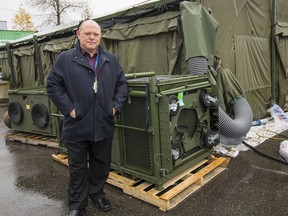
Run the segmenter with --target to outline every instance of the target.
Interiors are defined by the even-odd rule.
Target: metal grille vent
[[[124,154],[125,160],[126,165],[146,170],[149,174],[152,170],[151,163],[151,151],[149,134],[147,132],[130,129],[123,129],[124,150]],[[123,111],[123,124],[126,126],[142,129],[145,129],[145,123],[146,117],[145,115],[146,111],[145,102],[145,98],[131,98],[131,104],[125,104]]]

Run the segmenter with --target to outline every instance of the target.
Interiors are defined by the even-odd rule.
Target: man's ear
[[[78,30],[76,30],[76,35],[79,40],[80,32],[79,30]]]

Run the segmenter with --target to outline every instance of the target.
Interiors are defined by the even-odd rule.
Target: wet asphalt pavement
[[[138,199],[125,194],[121,189],[107,184],[105,191],[112,204],[112,210],[106,213],[99,212],[90,202],[87,211],[88,215],[127,216],[150,215],[184,216],[192,215],[197,216],[208,215],[212,216],[251,215],[280,216],[288,215],[288,165],[273,161],[257,154],[253,150],[242,152],[235,158],[231,159],[226,170],[218,175],[211,181],[206,184],[174,208],[166,212],[161,211],[156,207]],[[67,211],[66,189],[68,180],[68,167],[52,159],[51,155],[58,150],[44,146],[37,146],[15,142],[5,141],[5,135],[9,129],[4,125],[2,116],[7,109],[7,106],[0,106],[0,113],[1,116],[0,127],[0,216],[61,216],[66,215]],[[268,154],[279,158],[278,152],[280,141],[276,140],[268,140],[256,148]],[[288,130],[283,133],[288,137]]]

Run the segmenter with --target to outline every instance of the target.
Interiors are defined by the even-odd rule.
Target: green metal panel
[[[19,123],[15,123],[11,120],[11,126],[13,130],[19,131],[28,132],[50,136],[58,136],[57,127],[57,122],[55,117],[50,114],[53,112],[57,113],[57,108],[47,96],[45,88],[41,88],[37,88],[29,89],[30,88],[15,90],[11,90],[8,92],[9,96],[9,100],[8,111],[10,105],[15,102],[19,104],[22,110],[22,114],[22,119]],[[33,120],[32,114],[34,114],[34,119],[35,117],[39,124],[35,124]],[[42,113],[38,114],[35,111],[38,107]],[[47,119],[43,118],[41,114],[47,115]]]
[[[129,92],[129,97],[128,101],[125,105],[121,117],[117,122],[113,146],[112,161],[112,168],[135,179],[139,178],[154,183],[159,189],[167,181],[184,171],[196,163],[211,155],[211,147],[207,144],[211,134],[218,134],[218,127],[214,126],[218,124],[217,112],[218,114],[218,106],[214,105],[208,106],[203,103],[202,94],[210,94],[212,90],[209,78],[206,74],[201,76],[153,76],[128,80]],[[177,99],[178,112],[171,112],[171,99]],[[175,146],[180,146],[179,158],[175,159]],[[216,112],[216,117],[212,118]],[[219,142],[216,140],[215,145]]]

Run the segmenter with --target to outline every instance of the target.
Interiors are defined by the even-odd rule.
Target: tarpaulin
[[[185,61],[182,57],[183,52],[182,50],[183,38],[181,34],[180,23],[180,12],[168,12],[157,16],[141,18],[130,23],[117,24],[109,29],[104,30],[103,39],[103,43],[106,48],[117,54],[117,55],[125,73],[129,73],[153,71],[157,74],[176,74],[187,73],[187,67]]]
[[[183,27],[184,37],[186,49],[186,60],[192,57],[197,57],[199,56],[206,57],[206,58],[211,66],[213,63],[215,51],[215,41],[216,33],[218,26],[217,21],[209,14],[207,10],[204,9],[202,5],[195,2],[184,1],[180,3],[182,23]]]
[[[219,1],[207,0],[198,0],[206,9],[211,11],[212,15],[217,21],[219,25],[216,38],[215,54],[221,58],[222,64],[225,68],[229,68],[235,75],[239,81],[245,92],[246,97],[253,111],[254,118],[265,117],[271,101],[271,74],[275,72],[276,82],[276,101],[280,106],[284,105],[288,90],[287,70],[288,60],[287,36],[288,0],[279,0],[275,1],[276,5],[276,42],[277,50],[275,62],[275,71],[271,70],[271,29],[275,25],[272,21],[272,1],[268,0],[223,0]]]
[[[32,45],[28,46],[24,46],[14,49],[12,49],[13,57],[13,63],[15,74],[16,82],[16,86],[19,87],[33,87],[37,86],[37,76],[35,68],[34,55],[34,47],[35,46]]]
[[[11,70],[9,66],[8,57],[7,51],[5,49],[4,51],[0,51],[0,66],[2,75],[2,79],[5,80],[10,80]]]
[[[73,35],[73,36],[56,39],[50,40],[46,42],[40,44],[40,51],[42,68],[42,72],[44,80],[44,83],[46,83],[47,78],[52,66],[56,59],[59,53],[65,50],[71,49],[73,47],[76,40],[76,36]]]

